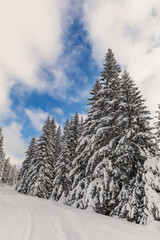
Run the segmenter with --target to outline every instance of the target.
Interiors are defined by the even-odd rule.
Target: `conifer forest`
[[[78,113],[75,113],[74,117],[67,120],[63,130],[56,126],[55,119],[48,116],[42,129],[40,137],[37,140],[33,137],[26,152],[26,157],[22,164],[18,174],[15,166],[11,166],[8,159],[6,159],[3,150],[3,142],[2,129],[0,133],[0,183],[13,185],[16,180],[16,189],[19,193],[46,199],[51,199],[76,208],[83,209],[93,209],[96,213],[125,219],[131,222],[142,224],[146,224],[155,220],[160,221],[160,150],[159,146],[160,142],[160,104],[158,107],[154,126],[152,126],[150,113],[147,109],[142,95],[136,84],[127,71],[122,72],[120,66],[117,62],[112,50],[108,49],[106,53],[101,76],[95,83],[90,92],[90,97],[88,100],[88,114],[86,119],[80,118]]]

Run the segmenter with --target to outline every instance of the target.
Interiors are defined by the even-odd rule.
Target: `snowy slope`
[[[19,194],[11,188],[0,188],[0,240],[98,240],[144,240],[160,240],[160,222],[154,222],[146,226],[138,225],[121,220],[97,214],[91,211],[85,211],[72,208],[50,200],[46,200]]]

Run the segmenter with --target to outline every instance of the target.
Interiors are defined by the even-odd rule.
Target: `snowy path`
[[[66,206],[62,205],[51,200],[46,200],[19,194],[11,188],[0,188],[0,240],[98,240],[149,240],[160,240],[160,222],[155,222],[147,226],[142,226],[134,224],[121,220],[104,216],[88,211],[79,210]]]

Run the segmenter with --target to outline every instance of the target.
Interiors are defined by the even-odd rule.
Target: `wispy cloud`
[[[56,107],[58,108],[53,108],[53,112],[60,116],[62,116],[64,113],[63,109]]]
[[[91,87],[90,85],[86,84],[86,88],[85,89],[81,89],[77,87],[76,92],[76,96],[74,95],[75,96],[70,96],[69,99],[69,101],[77,103],[81,102],[83,100],[87,100],[85,99],[89,98],[89,94]]]
[[[44,123],[46,120],[48,116],[53,117],[49,112],[46,112],[40,108],[36,109],[25,109],[25,112],[30,120],[31,124],[35,131],[38,131],[36,132],[40,133],[44,124]],[[58,115],[63,115],[63,110],[59,108],[56,108],[55,107],[54,112],[55,110]],[[61,124],[56,121],[56,125],[57,127],[61,126],[61,128],[63,128]]]
[[[39,108],[40,109],[25,109],[25,111],[31,122],[32,127],[38,132],[40,132],[44,124],[45,120],[46,120],[48,115],[49,115],[48,113]]]

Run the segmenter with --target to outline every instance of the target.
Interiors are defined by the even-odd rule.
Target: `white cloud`
[[[159,58],[160,60],[160,2],[157,0],[150,1],[150,0],[107,0],[86,0],[83,5],[83,22],[88,34],[88,38],[92,45],[93,55],[98,64],[102,64],[105,54],[108,48],[112,48],[118,61],[124,67],[126,67],[130,74],[140,87],[144,96],[147,100],[147,104],[152,112],[155,110],[156,106],[160,101],[160,97],[159,93],[160,83],[159,79],[160,75]]]
[[[36,131],[39,132],[41,131],[48,116],[51,116],[52,117],[49,113],[42,110],[43,109],[37,108],[39,109],[25,109],[25,112],[29,118],[31,122],[31,124]],[[61,128],[63,128],[62,125],[55,121],[57,127],[61,126]],[[57,108],[57,112],[58,111],[60,112],[61,109]]]
[[[40,132],[41,131],[45,121],[47,118],[47,117],[49,114],[41,109],[25,109],[25,111],[31,122],[31,124],[37,132]]]
[[[10,116],[14,117],[14,113],[12,112],[10,108],[11,102],[10,98],[9,97],[10,91],[10,87],[12,84],[12,83],[9,79],[7,82],[6,78],[7,80],[7,74],[3,71],[0,69],[0,111],[1,119],[0,121],[2,121],[9,116]]]
[[[54,81],[54,84],[49,81],[45,81],[41,70],[44,66],[49,68],[54,65],[63,50],[63,41],[62,37],[63,31],[62,22],[62,18],[64,19],[64,13],[67,7],[68,0],[61,2],[57,0],[16,0],[12,1],[8,0],[0,0],[0,78],[0,113],[4,118],[12,116],[10,94],[11,88],[17,83],[25,85],[25,89],[34,89],[40,91],[49,91],[53,85],[56,89],[60,88],[61,83],[57,77]],[[66,22],[63,22],[65,28]]]
[[[59,108],[53,108],[53,112],[57,114],[58,115],[62,116],[64,113],[63,109]]]
[[[19,164],[24,160],[26,148],[26,144],[23,138],[22,137],[21,133],[22,127],[21,125],[15,122],[12,122],[10,125],[3,127],[4,143],[4,152],[6,153],[6,157],[10,157],[11,163],[12,164]]]
[[[88,97],[89,99],[90,94],[89,94],[91,87],[91,86],[86,84],[86,85],[85,89],[77,89],[76,92],[76,96],[70,96],[69,99],[71,102],[75,102],[76,103],[80,102],[85,99],[85,101]]]
[[[49,86],[48,87],[48,94],[49,94],[55,98],[60,98],[64,100],[65,98],[66,100],[66,90],[69,88],[70,84],[70,80],[69,80],[65,71],[65,70],[59,62],[55,67],[55,68],[50,71],[51,72],[53,73],[54,79],[51,85]]]

